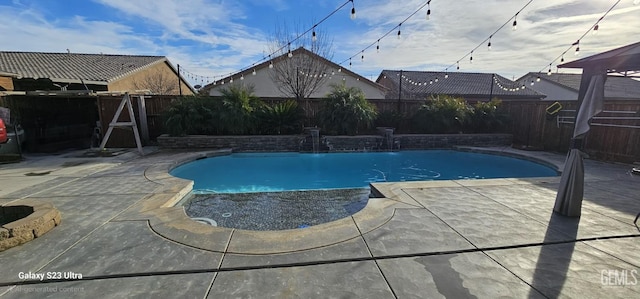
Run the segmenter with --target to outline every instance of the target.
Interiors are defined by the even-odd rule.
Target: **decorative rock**
[[[52,229],[60,223],[61,219],[60,213],[51,203],[33,200],[23,200],[4,206],[0,207],[0,214],[2,220],[0,230],[0,251],[20,245],[41,236]]]

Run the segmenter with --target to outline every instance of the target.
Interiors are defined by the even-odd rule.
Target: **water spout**
[[[309,130],[312,138],[312,150],[314,154],[317,154],[319,151],[319,129],[317,128],[313,128]]]

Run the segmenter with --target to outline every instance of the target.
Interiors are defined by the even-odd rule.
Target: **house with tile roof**
[[[247,86],[252,86],[254,95],[263,99],[279,99],[291,97],[280,89],[277,82],[274,79],[274,73],[278,68],[277,64],[284,63],[289,59],[313,59],[318,61],[323,65],[316,67],[317,71],[306,71],[302,69],[293,72],[298,74],[290,79],[303,81],[307,76],[320,76],[325,78],[317,89],[310,94],[307,98],[314,99],[324,98],[331,90],[331,84],[344,84],[347,86],[360,88],[364,93],[366,98],[370,100],[381,99],[385,99],[386,88],[321,56],[301,47],[291,52],[291,58],[288,57],[288,53],[273,58],[253,67],[218,80],[203,87],[199,92],[213,96],[219,96],[222,88],[227,87],[231,84],[239,84]]]
[[[498,98],[504,100],[541,100],[545,95],[529,88],[523,87],[521,83],[515,82],[497,74],[487,73],[445,72],[389,70],[383,70],[377,79],[376,82],[388,88],[390,92],[386,93],[386,99],[414,100],[421,101],[435,95],[446,95],[463,98],[469,101],[487,101],[493,98]]]
[[[548,96],[544,99],[550,101],[573,101],[577,100],[581,81],[581,74],[559,73],[540,73],[530,72],[517,80],[523,82],[531,89]],[[640,100],[640,81],[634,79],[630,77],[615,75],[608,75],[605,85],[605,100]]]
[[[68,91],[76,90],[107,91],[131,91],[144,89],[156,94],[194,94],[195,91],[186,80],[179,75],[177,70],[166,57],[160,56],[125,55],[65,53],[23,52],[12,52],[0,51],[0,91],[33,91],[37,90]]]

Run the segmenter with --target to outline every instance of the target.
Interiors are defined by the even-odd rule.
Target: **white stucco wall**
[[[331,75],[324,85],[319,88],[311,95],[311,98],[324,98],[331,90],[330,84],[341,84],[342,81],[349,87],[353,86],[361,89],[365,93],[365,97],[370,100],[385,99],[385,92],[368,82],[358,80],[358,78],[347,73],[334,71],[334,75]],[[252,70],[247,70],[244,74],[244,79],[240,80],[240,75],[235,75],[233,84],[254,85],[254,94],[258,97],[289,97],[280,91],[275,83],[271,79],[269,73],[275,70],[267,67],[260,69],[256,69],[256,75],[252,75]],[[223,85],[219,84],[215,86],[210,90],[209,95],[216,96],[220,95],[219,89],[229,85],[229,80]]]
[[[577,100],[578,96],[578,92],[572,90],[558,85],[554,83],[541,79],[540,82],[536,82],[537,77],[532,77],[528,76],[525,82],[535,81],[533,86],[527,83],[526,87],[534,90],[540,93],[547,95],[548,96],[542,100],[546,101],[558,101]]]

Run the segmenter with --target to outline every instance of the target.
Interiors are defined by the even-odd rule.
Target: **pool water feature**
[[[371,182],[393,182],[435,180],[536,177],[557,176],[557,171],[544,165],[530,161],[503,156],[450,150],[427,150],[421,151],[381,152],[361,153],[324,153],[320,154],[300,153],[238,153],[198,160],[179,166],[170,172],[173,176],[194,180],[194,193],[236,193],[331,189],[344,188],[367,188]]]

